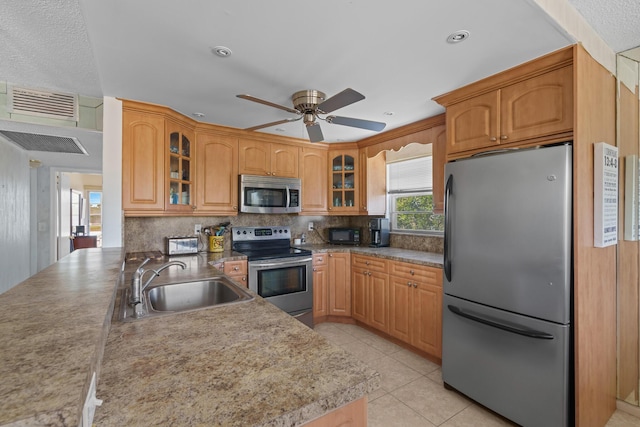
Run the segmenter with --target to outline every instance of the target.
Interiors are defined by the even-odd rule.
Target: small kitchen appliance
[[[247,256],[248,264],[248,288],[308,326],[313,328],[313,288],[312,253],[308,250],[291,247],[291,232],[288,226],[267,227],[232,227],[232,249]]]
[[[198,252],[198,237],[166,237],[166,255],[172,255],[195,254]]]
[[[374,218],[369,220],[370,239],[371,243],[370,244],[371,247],[385,247],[389,246],[389,219],[385,218]]]
[[[360,228],[328,228],[328,240],[330,244],[352,245],[356,246],[360,245]]]

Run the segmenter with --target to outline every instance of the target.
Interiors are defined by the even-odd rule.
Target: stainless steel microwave
[[[301,211],[301,180],[297,178],[285,178],[269,176],[245,175],[240,175],[239,183],[240,191],[240,212],[253,213],[263,213],[280,214],[297,213]]]

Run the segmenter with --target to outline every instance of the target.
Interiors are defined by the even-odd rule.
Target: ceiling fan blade
[[[375,131],[380,131],[384,129],[387,123],[366,120],[346,117],[338,116],[330,116],[326,118],[326,121],[330,123],[353,127]]]
[[[318,123],[314,123],[306,126],[310,141],[311,142],[318,142],[323,141],[324,138],[319,124]]]
[[[296,121],[301,119],[302,117],[301,115],[299,118],[291,119],[286,119],[268,123],[259,125],[244,129],[244,130],[251,131],[273,126],[280,124]]]
[[[276,108],[295,114],[301,114],[300,112],[294,109],[284,106],[277,104],[246,94],[240,94],[236,97],[243,99],[251,101]]]
[[[354,90],[349,87],[341,92],[329,98],[320,104],[319,104],[317,108],[324,113],[329,113],[333,111],[351,104],[359,101],[365,99],[365,96]]]

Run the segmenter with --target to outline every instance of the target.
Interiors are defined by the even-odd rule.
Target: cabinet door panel
[[[313,314],[314,318],[317,318],[328,315],[328,288],[327,265],[313,266]]]
[[[347,316],[351,316],[351,297],[350,274],[350,253],[333,253],[329,255],[329,315]]]
[[[368,302],[367,293],[368,295],[367,288],[368,281],[367,270],[359,269],[353,269],[351,280],[351,287],[352,309],[351,316],[355,319],[365,323],[367,323]]]
[[[271,143],[271,173],[273,176],[298,178],[298,147]]]
[[[270,175],[271,171],[271,167],[270,163],[271,159],[270,154],[270,148],[268,143],[263,143],[258,141],[246,140],[239,140],[239,174],[264,175]]]
[[[573,100],[572,67],[565,67],[506,87],[501,90],[501,143],[505,143],[557,133],[571,131],[573,127]]]
[[[165,137],[164,128],[164,118],[151,114],[146,114],[123,110],[123,150],[122,159],[123,197],[122,201],[124,210],[152,210],[163,211],[165,202],[164,195],[164,141]]]
[[[441,335],[442,315],[442,291],[440,287],[427,285],[420,283],[417,288],[413,289],[414,296],[412,325],[413,331],[412,338],[412,342],[414,346],[431,354],[437,357],[441,357],[441,345],[442,339]]]
[[[300,174],[302,186],[302,190],[301,194],[302,200],[302,214],[326,214],[328,210],[327,201],[327,151],[305,147],[300,149]]]
[[[481,148],[496,144],[498,133],[499,95],[498,91],[493,91],[447,107],[446,117],[447,127],[448,152],[453,153]]]
[[[391,276],[389,286],[389,334],[407,343],[411,343],[411,308],[413,292],[413,288],[408,285],[409,280],[402,278]]]
[[[237,165],[238,143],[236,138],[202,133],[198,133],[197,138],[197,169],[196,188],[197,194],[196,203],[197,213],[237,214],[238,196],[238,174]]]
[[[368,294],[369,292],[368,300],[369,304],[368,323],[372,326],[384,332],[388,332],[389,327],[389,323],[388,319],[389,315],[389,304],[388,294],[389,278],[388,274],[373,272],[368,278]]]

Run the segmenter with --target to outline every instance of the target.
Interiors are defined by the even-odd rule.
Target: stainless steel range
[[[249,273],[248,282],[248,287],[259,295],[307,325],[313,329],[312,255],[310,250],[291,248],[291,237],[290,226],[278,226],[276,227],[232,227],[232,249],[247,256]]]

